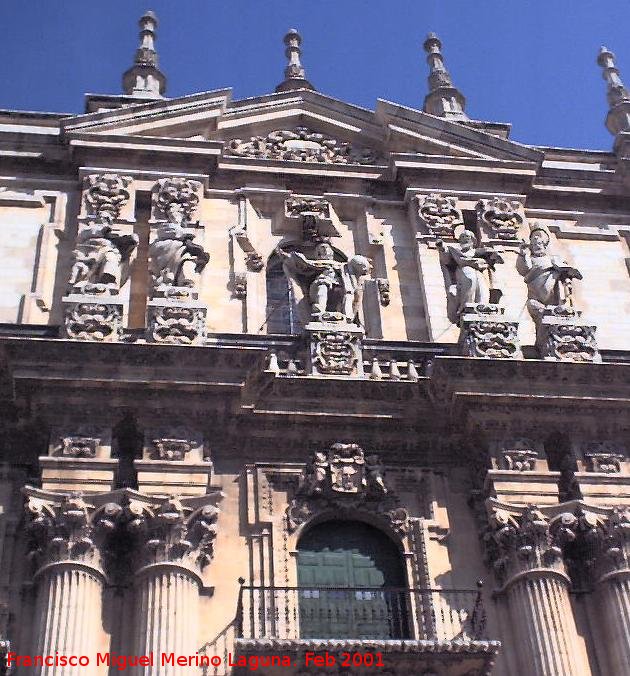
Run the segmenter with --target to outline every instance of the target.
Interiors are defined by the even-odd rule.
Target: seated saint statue
[[[136,234],[121,235],[112,225],[112,216],[104,213],[99,219],[81,227],[77,236],[76,247],[74,251],[74,261],[69,282],[72,291],[81,293],[92,292],[101,293],[107,290],[111,293],[118,293],[121,285],[123,270],[123,264],[127,262],[138,243],[138,238]]]
[[[489,275],[497,263],[502,263],[503,259],[490,247],[478,247],[475,233],[465,229],[459,236],[457,245],[445,245],[442,240],[438,240],[437,246],[440,251],[440,258],[442,263],[447,269],[451,278],[451,283],[448,288],[449,297],[456,307],[454,314],[458,321],[467,304],[490,304],[490,280]]]
[[[165,210],[168,221],[158,225],[156,238],[149,247],[149,271],[152,277],[154,292],[164,292],[170,288],[176,287],[183,288],[195,288],[199,275],[209,261],[209,254],[199,245],[192,241],[195,236],[186,230],[185,217],[180,204],[172,201]]]
[[[328,242],[321,242],[315,245],[312,259],[298,251],[286,252],[278,246],[275,251],[283,261],[283,268],[288,278],[302,290],[310,305],[310,321],[342,320],[352,323],[359,323],[358,312],[361,301],[364,278],[370,273],[371,267],[370,261],[366,257],[357,255],[352,257],[346,262],[334,260],[334,251]]]
[[[540,318],[547,307],[572,307],[572,279],[582,279],[582,274],[559,256],[549,255],[548,250],[550,235],[545,226],[534,222],[530,228],[529,244],[522,242],[516,263],[517,271],[523,276],[528,288],[528,308],[534,319]]]

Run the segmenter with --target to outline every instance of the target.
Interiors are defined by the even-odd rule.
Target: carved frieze
[[[438,193],[432,193],[428,195],[421,195],[417,197],[418,215],[421,224],[425,227],[429,234],[439,238],[455,238],[455,227],[463,227],[463,216],[461,210],[457,208],[457,197],[443,196]]]
[[[480,200],[476,205],[478,224],[487,230],[491,237],[502,240],[513,241],[518,240],[519,229],[524,224],[524,216],[520,213],[521,207],[520,201],[515,200],[511,200],[499,197],[495,197],[489,200]]]
[[[349,142],[339,141],[326,135],[313,131],[306,127],[299,126],[292,129],[274,131],[264,136],[253,136],[246,140],[234,139],[227,143],[225,153],[227,155],[269,160],[285,160],[311,163],[338,164],[377,164],[380,158],[373,150],[356,146]]]
[[[83,183],[85,207],[87,215],[116,221],[121,215],[121,211],[130,198],[130,193],[128,189],[132,181],[132,177],[109,173],[103,174],[92,174],[85,177]]]
[[[352,443],[335,443],[326,451],[316,451],[309,462],[287,510],[287,515],[290,529],[294,529],[319,512],[332,510],[335,514],[348,514],[354,510],[370,512],[383,518],[393,530],[401,534],[406,531],[409,517],[407,511],[401,507],[395,494],[387,485],[385,477],[385,468],[377,454],[366,454],[359,445]]]

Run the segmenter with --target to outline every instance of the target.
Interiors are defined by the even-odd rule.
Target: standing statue
[[[123,279],[123,267],[129,260],[133,251],[138,246],[138,236],[134,234],[121,235],[119,231],[112,226],[112,215],[104,212],[99,218],[81,227],[77,236],[76,247],[74,251],[74,261],[69,281],[71,291],[80,293],[101,292],[108,290],[112,294],[118,293]],[[97,287],[103,285],[101,289]]]
[[[523,276],[528,288],[528,308],[534,319],[540,318],[546,307],[555,307],[572,308],[572,279],[583,279],[580,271],[571,266],[561,257],[549,255],[548,248],[550,241],[550,235],[546,227],[538,223],[533,223],[530,227],[529,244],[522,242],[516,263],[517,271]]]
[[[192,241],[195,236],[186,230],[187,219],[184,210],[179,202],[170,202],[164,209],[168,221],[158,225],[156,238],[149,247],[149,270],[152,277],[154,292],[163,293],[168,289],[174,287],[195,288],[199,275],[209,261],[209,254],[199,245]]]
[[[490,297],[491,273],[497,263],[503,263],[503,258],[490,247],[478,247],[475,233],[465,229],[459,236],[457,245],[446,246],[442,240],[438,240],[436,244],[440,252],[440,260],[449,272],[451,282],[448,288],[449,299],[456,303],[455,318],[459,320],[467,304],[490,304]]]
[[[361,303],[364,278],[370,273],[371,263],[366,257],[358,255],[353,256],[346,262],[334,260],[334,253],[330,243],[322,242],[314,246],[314,257],[310,258],[298,251],[286,252],[278,246],[276,252],[283,262],[283,268],[287,276],[308,300],[311,308],[310,317],[311,321],[336,321],[341,319],[351,323],[359,324],[358,312]]]

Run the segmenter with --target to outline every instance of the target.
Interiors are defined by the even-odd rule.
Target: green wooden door
[[[341,522],[328,522],[315,528],[300,542],[298,554],[298,585],[302,588],[299,592],[300,632],[302,638],[344,638],[377,639],[400,638],[405,632],[401,624],[400,604],[405,602],[404,593],[391,591],[385,588],[402,587],[402,572],[399,555],[392,542],[378,531],[361,523]],[[363,592],[360,588],[384,588],[384,590],[372,589]]]

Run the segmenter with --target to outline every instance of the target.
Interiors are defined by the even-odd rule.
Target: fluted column
[[[598,556],[595,563],[596,591],[599,602],[598,606],[603,626],[603,634],[606,638],[606,644],[610,673],[619,674],[630,674],[630,510],[614,509],[603,521],[598,530]]]
[[[578,654],[577,631],[568,593],[570,580],[565,571],[560,545],[563,538],[573,537],[571,529],[564,527],[562,515],[552,522],[539,511],[530,508],[500,509],[495,506],[491,511],[490,520],[491,526],[487,541],[497,577],[502,584],[501,590],[505,595],[508,604],[520,673],[530,676],[579,676],[584,673]]]
[[[176,657],[182,655],[194,655],[199,647],[197,637],[199,610],[199,594],[202,583],[201,572],[212,556],[218,510],[214,505],[206,505],[194,511],[178,500],[167,499],[145,520],[143,536],[139,542],[139,564],[135,578],[135,612],[136,654],[143,655],[154,654],[153,666],[137,667],[138,676],[188,676],[191,668],[170,662],[162,664],[161,655],[173,653]]]
[[[107,667],[96,665],[96,653],[100,650],[103,633],[102,618],[102,592],[106,577],[103,568],[103,551],[107,534],[114,528],[114,520],[121,509],[118,505],[108,504],[98,509],[76,496],[60,498],[58,494],[49,497],[46,492],[27,488],[27,506],[31,552],[37,568],[33,578],[37,588],[33,627],[33,654],[42,655],[87,656],[90,664],[35,667],[32,673],[38,676],[89,676],[106,675]]]

